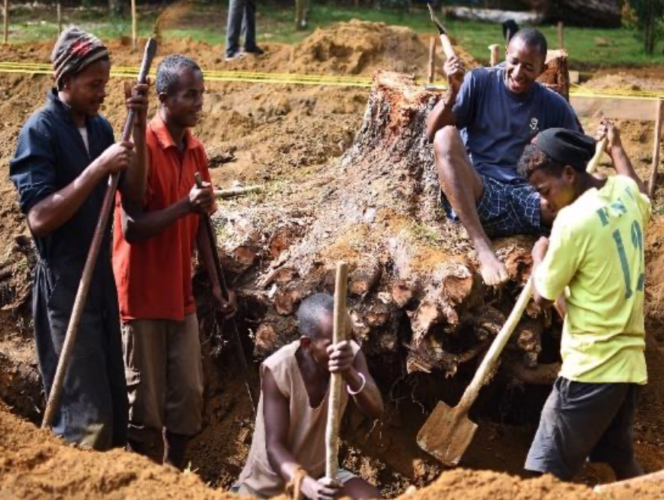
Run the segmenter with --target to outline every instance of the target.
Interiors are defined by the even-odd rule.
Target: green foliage
[[[653,54],[657,41],[662,35],[664,24],[664,0],[629,0],[629,4],[636,16],[636,23],[640,31],[644,41],[644,47],[646,54]]]

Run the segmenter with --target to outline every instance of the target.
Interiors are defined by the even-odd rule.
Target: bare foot
[[[510,278],[503,263],[498,258],[491,248],[487,248],[489,249],[477,250],[478,258],[480,262],[480,272],[486,285],[491,286],[496,286],[504,283]]]

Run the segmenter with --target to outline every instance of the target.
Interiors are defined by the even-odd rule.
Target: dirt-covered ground
[[[251,441],[252,416],[232,349],[214,340],[211,325],[203,321],[206,383],[205,429],[193,440],[189,452],[191,474],[179,474],[118,450],[104,454],[82,451],[67,446],[14,415],[38,422],[43,405],[36,369],[29,312],[29,290],[32,253],[26,228],[7,171],[19,131],[26,118],[41,105],[52,81],[48,76],[0,73],[0,162],[6,169],[0,180],[0,400],[0,465],[0,496],[12,498],[106,497],[113,498],[228,498],[225,492],[241,469]],[[389,408],[385,419],[375,425],[351,411],[344,422],[343,465],[381,487],[385,496],[399,496],[412,484],[421,489],[409,498],[571,498],[588,498],[592,492],[585,486],[613,480],[607,468],[587,464],[572,485],[547,478],[528,480],[522,466],[548,387],[529,387],[499,380],[487,389],[489,404],[475,417],[480,419],[480,429],[462,463],[463,469],[441,475],[442,467],[418,449],[413,438],[428,414],[437,383],[436,377],[423,374],[397,376],[383,372],[376,374]],[[213,167],[212,178],[221,188],[237,184],[265,184],[265,192],[221,204],[231,214],[264,206],[267,218],[272,208],[288,207],[292,214],[301,206],[300,224],[307,224],[312,204],[324,193],[333,163],[351,146],[365,111],[369,90],[339,87],[208,82],[204,118],[195,133],[204,141]],[[424,75],[428,50],[426,41],[406,29],[355,22],[316,32],[298,46],[268,44],[265,57],[246,57],[231,64],[222,61],[221,48],[186,40],[162,40],[160,56],[178,52],[192,56],[207,70],[236,70],[370,76],[380,68]],[[651,383],[645,388],[635,427],[637,456],[647,471],[664,469],[664,395],[663,308],[662,194],[659,189],[654,221],[648,231],[647,262],[648,363]],[[643,177],[651,161],[653,122],[621,123],[626,147]],[[604,72],[588,84],[594,88],[662,88],[663,72],[644,70],[627,74]],[[47,62],[51,45],[0,47],[1,61]],[[103,112],[119,132],[124,116],[121,81],[112,79]],[[109,45],[115,65],[137,66],[139,57],[124,43],[111,41]],[[643,491],[638,498],[662,498],[664,491]],[[252,330],[251,315],[245,315],[240,331]],[[592,131],[597,123],[584,119],[586,129]]]

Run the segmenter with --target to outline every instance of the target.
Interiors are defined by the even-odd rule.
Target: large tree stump
[[[222,206],[222,244],[230,269],[240,269],[234,280],[245,308],[240,313],[254,334],[255,354],[261,358],[297,336],[294,314],[300,301],[314,291],[333,290],[335,262],[343,260],[349,264],[349,306],[355,333],[370,357],[384,361],[405,360],[408,371],[456,373],[458,365],[479,356],[500,329],[529,273],[532,238],[507,238],[495,243],[513,281],[501,290],[486,289],[479,278],[476,259],[463,228],[447,220],[440,203],[440,190],[435,173],[432,149],[425,136],[425,118],[442,94],[416,86],[412,77],[400,73],[377,72],[362,124],[349,151],[316,175],[273,192],[251,207]],[[528,320],[514,336],[510,354],[527,367],[534,368],[541,348],[540,334],[546,325],[540,311],[531,306]],[[249,266],[233,260],[239,248],[255,257]]]

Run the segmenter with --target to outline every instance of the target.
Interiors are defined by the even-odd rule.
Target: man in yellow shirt
[[[643,303],[644,275],[644,235],[651,209],[643,184],[635,172],[621,142],[618,130],[609,121],[603,121],[600,132],[608,138],[607,149],[618,175],[598,179],[585,171],[586,165],[594,153],[595,141],[590,137],[566,129],[549,129],[539,134],[536,143],[526,147],[518,169],[557,214],[550,238],[540,238],[533,250],[533,270],[536,303],[547,307],[563,296],[566,310],[561,347],[562,369],[543,410],[538,430],[526,460],[526,469],[554,475],[563,480],[571,480],[585,460],[609,463],[619,480],[643,474],[633,452],[632,427],[639,389],[647,381]]]

